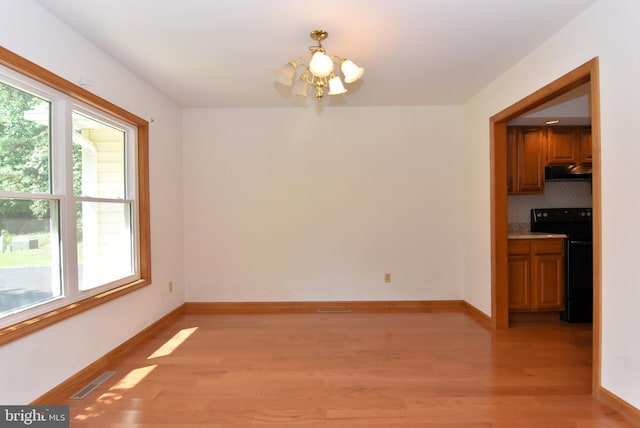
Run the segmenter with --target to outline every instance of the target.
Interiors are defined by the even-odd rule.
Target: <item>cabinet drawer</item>
[[[509,255],[516,254],[530,254],[530,248],[531,240],[527,239],[512,239],[508,241],[508,251]]]
[[[535,254],[552,254],[563,255],[564,251],[564,239],[539,239],[535,241],[535,248],[534,250]]]

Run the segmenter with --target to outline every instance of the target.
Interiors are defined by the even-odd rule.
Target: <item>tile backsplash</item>
[[[591,182],[547,182],[545,185],[545,193],[537,195],[512,195],[508,196],[508,219],[510,232],[524,232],[529,231],[530,217],[530,210],[533,208],[575,208],[592,207],[592,191]]]

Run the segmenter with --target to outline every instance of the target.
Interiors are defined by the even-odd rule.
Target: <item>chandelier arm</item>
[[[324,49],[322,45],[313,45],[308,47],[309,50],[312,56],[314,54],[317,52],[321,52],[326,54],[326,50]]]
[[[296,69],[302,65],[307,65],[308,63],[308,61],[306,57],[303,57],[301,56],[294,59],[289,60],[287,64],[291,64]]]
[[[300,75],[300,79],[305,81],[308,84],[313,85],[313,81],[315,76],[312,74],[308,68],[306,68],[304,72]]]
[[[347,59],[336,55],[331,55],[330,57],[336,65],[340,68],[343,62],[344,61]]]

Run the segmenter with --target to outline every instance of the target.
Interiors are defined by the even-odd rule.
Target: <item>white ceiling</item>
[[[557,126],[578,125],[591,125],[590,83],[586,83],[559,96],[545,104],[524,114],[524,115],[509,122],[509,125],[518,126],[544,126],[546,121],[551,120],[558,120]]]
[[[597,0],[325,0],[318,2],[286,0],[35,0],[40,4],[145,80],[183,107],[267,107],[296,105],[287,88],[274,82],[273,72],[289,60],[306,54],[313,42],[309,37],[310,30],[323,29],[330,33],[324,43],[327,53],[349,58],[366,69],[365,77],[346,88],[351,92],[323,101],[330,105],[365,106],[416,105],[460,105],[516,63]]]

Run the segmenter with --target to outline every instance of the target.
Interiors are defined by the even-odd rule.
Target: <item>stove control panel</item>
[[[592,217],[592,212],[591,208],[544,208],[540,209],[531,209],[531,218],[532,222],[572,222],[591,221]]]

